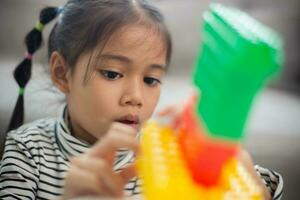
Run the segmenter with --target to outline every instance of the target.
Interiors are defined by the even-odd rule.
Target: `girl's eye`
[[[103,76],[109,80],[116,80],[123,77],[123,75],[119,73],[114,71],[104,70],[100,70],[100,72]]]
[[[161,84],[161,81],[155,78],[149,77],[145,77],[144,80],[145,83],[150,86],[153,87],[159,84]]]

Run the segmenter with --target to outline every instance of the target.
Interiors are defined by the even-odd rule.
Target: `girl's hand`
[[[119,172],[113,172],[113,166],[116,149],[125,148],[132,150],[136,153],[138,153],[139,149],[138,141],[136,139],[136,130],[129,126],[120,123],[114,122],[105,136],[83,155],[71,159],[71,165],[67,175],[62,199],[70,199],[78,197],[87,196],[121,197],[123,196],[123,189],[125,184],[137,174],[133,164],[129,165]]]
[[[157,117],[169,117],[176,118],[181,112],[181,110],[177,107],[174,105],[172,106],[165,107],[164,109],[163,109],[159,111],[158,111],[157,115],[159,116]]]
[[[239,160],[247,170],[252,176],[256,182],[256,184],[260,187],[264,194],[264,200],[270,200],[272,199],[271,195],[269,191],[263,182],[261,178],[256,171],[254,167],[254,165],[250,155],[246,150],[242,150],[240,153],[239,158]]]

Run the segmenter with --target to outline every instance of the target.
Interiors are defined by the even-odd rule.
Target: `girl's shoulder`
[[[25,124],[18,128],[7,133],[7,135],[4,147],[3,156],[2,160],[5,160],[5,158],[15,158],[19,161],[21,159],[26,160],[32,164],[31,166],[35,165],[34,162],[35,160],[37,163],[40,156],[44,156],[46,152],[55,152],[57,148],[55,133],[57,124],[59,122],[59,118],[44,118],[46,119],[41,119]],[[17,159],[15,155],[17,155]]]
[[[14,130],[10,131],[7,135],[7,140],[13,140],[25,142],[29,141],[44,140],[51,140],[54,136],[56,123],[57,123],[59,119],[57,118],[46,118],[42,119],[39,119],[29,123],[25,124]]]

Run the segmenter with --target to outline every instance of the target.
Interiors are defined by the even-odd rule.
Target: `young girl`
[[[167,70],[169,64],[171,52],[171,39],[160,13],[152,6],[142,0],[69,0],[63,8],[46,8],[41,12],[40,21],[31,33],[26,38],[28,53],[23,64],[29,65],[33,53],[39,48],[41,40],[39,35],[44,25],[57,16],[58,20],[50,34],[48,48],[51,79],[56,87],[66,95],[66,106],[59,118],[52,118],[42,119],[20,127],[8,133],[3,157],[1,162],[0,193],[0,199],[69,199],[82,196],[106,196],[119,197],[123,195],[135,195],[140,193],[140,183],[136,177],[136,171],[133,162],[134,153],[139,153],[138,136],[138,131],[143,123],[151,117],[159,98],[161,82]],[[266,196],[271,194],[278,199],[282,189],[279,175],[268,170],[258,169],[265,181],[272,181],[266,183],[271,193],[266,192]]]

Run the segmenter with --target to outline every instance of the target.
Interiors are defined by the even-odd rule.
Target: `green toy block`
[[[283,62],[283,57],[282,42],[280,38],[276,33],[241,11],[218,4],[211,4],[210,9],[204,13],[204,22],[202,32],[202,41],[201,50],[197,60],[193,78],[196,86],[202,94],[197,106],[197,114],[206,126],[210,135],[214,137],[227,139],[237,141],[242,140],[246,121],[255,95],[258,93],[269,79],[280,72],[280,67]]]

